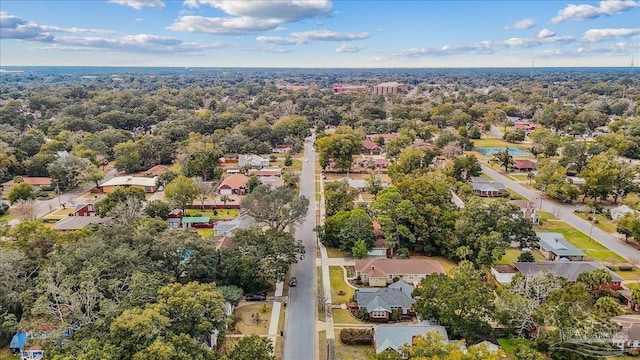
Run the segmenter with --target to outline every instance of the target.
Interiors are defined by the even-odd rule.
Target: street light
[[[61,201],[60,194],[59,183],[57,179],[56,182],[56,190],[59,204],[59,208],[61,205]]]

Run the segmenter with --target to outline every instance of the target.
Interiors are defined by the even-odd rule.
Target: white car
[[[305,158],[305,162],[308,162],[310,160],[306,159]]]

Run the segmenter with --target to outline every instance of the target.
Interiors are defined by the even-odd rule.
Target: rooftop
[[[448,335],[446,330],[443,326],[432,325],[427,322],[421,322],[417,324],[407,325],[378,325],[374,327],[374,335],[376,350],[376,355],[388,349],[392,349],[397,352],[400,352],[400,349],[403,345],[412,343],[414,337],[420,335],[424,335],[428,332],[435,332],[439,334],[444,342],[448,343]]]
[[[157,177],[151,177],[129,176],[117,176],[106,181],[100,185],[100,187],[111,186],[139,186],[152,187],[156,186]]]
[[[613,281],[622,281],[622,278],[615,273],[611,271],[599,262],[593,261],[592,262],[586,261],[565,262],[549,261],[542,261],[540,262],[517,262],[513,264],[517,269],[525,275],[532,275],[539,272],[547,272],[567,279],[570,281],[576,281],[579,274],[592,271],[596,269],[605,269],[611,273]]]
[[[570,244],[564,237],[561,233],[553,233],[549,232],[547,233],[536,233],[536,234],[540,240],[539,243],[541,248],[546,251],[551,252],[559,256],[585,256],[584,252]]]
[[[91,224],[107,224],[111,222],[111,218],[106,217],[94,216],[70,216],[60,220],[54,224],[53,228],[57,231],[68,231],[79,230],[83,229]]]
[[[434,273],[444,274],[445,273],[441,265],[437,260],[421,259],[397,259],[376,258],[355,260],[355,267],[357,272],[365,273],[375,277],[388,276],[386,275],[418,274],[422,274],[426,275]]]

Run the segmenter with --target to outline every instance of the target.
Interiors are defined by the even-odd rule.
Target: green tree
[[[493,291],[488,284],[483,283],[481,273],[474,269],[473,264],[463,261],[458,267],[452,270],[449,276],[442,274],[433,274],[422,280],[420,286],[414,290],[414,296],[417,300],[414,306],[416,313],[422,318],[437,318],[449,327],[451,336],[473,340],[490,331],[490,327],[486,320],[492,315],[494,298]]]
[[[367,258],[368,254],[367,244],[362,240],[358,240],[354,245],[351,250],[351,252],[352,256],[356,259],[363,259]]]
[[[222,170],[218,165],[217,159],[223,156],[222,150],[213,143],[210,137],[192,133],[182,150],[183,157],[183,171],[185,175],[191,177],[198,176],[204,181],[218,180],[222,174]]]
[[[464,350],[457,344],[452,342],[446,342],[439,333],[432,331],[418,336],[413,339],[412,343],[406,344],[401,348],[401,353],[408,354],[408,358],[413,359],[448,360],[498,360],[502,359],[506,356],[502,350],[490,351],[487,345],[473,345]],[[389,359],[384,357],[377,357],[376,360]]]
[[[161,200],[153,200],[148,203],[145,207],[144,211],[147,216],[164,220],[167,220],[168,215],[171,210],[168,204]]]
[[[273,345],[270,339],[253,334],[241,338],[231,350],[227,356],[228,360],[273,360],[276,358],[272,355],[273,349]]]
[[[323,169],[327,168],[332,160],[336,162],[336,167],[344,171],[350,169],[353,161],[353,155],[358,154],[362,148],[362,142],[364,136],[348,128],[338,128],[333,134],[320,138],[316,140],[316,145],[319,155],[320,164]]]
[[[106,197],[95,204],[95,209],[96,213],[100,216],[111,216],[113,210],[120,204],[125,203],[126,200],[131,198],[136,200],[141,203],[145,200],[146,196],[144,190],[134,187],[123,188],[119,187],[110,193],[108,193]]]
[[[140,155],[137,148],[136,144],[131,140],[126,142],[115,145],[115,168],[120,171],[124,171],[127,173],[133,173],[141,169],[141,162]]]
[[[242,207],[253,217],[257,220],[267,224],[271,229],[283,230],[288,227],[297,225],[304,219],[307,214],[309,206],[309,200],[304,196],[299,196],[294,189],[286,187],[282,187],[271,190],[262,185],[255,189],[241,201]]]
[[[172,205],[177,208],[182,209],[184,214],[187,205],[192,204],[200,192],[198,185],[194,180],[183,175],[180,175],[166,186],[165,191],[165,195]]]
[[[245,256],[258,260],[254,267],[257,267],[256,272],[256,276],[261,276],[271,281],[282,281],[286,275],[291,265],[301,259],[304,254],[304,247],[300,242],[295,240],[291,234],[274,228],[263,231],[256,227],[248,229],[241,229],[234,232],[233,241],[239,248],[241,252]]]
[[[410,227],[411,219],[415,218],[417,214],[417,210],[411,201],[404,200],[398,188],[394,187],[389,187],[379,192],[372,204],[372,210],[376,215],[376,219],[380,224],[388,246],[393,250],[399,246],[406,246],[408,242],[412,243],[415,242],[415,236],[412,232]]]
[[[331,182],[326,182],[324,186],[325,208],[326,217],[334,216],[338,211],[351,211],[354,207],[354,202],[357,196],[357,191],[350,188],[347,182],[341,181],[335,181]]]
[[[104,172],[99,169],[96,165],[90,165],[89,167],[84,174],[81,175],[81,182],[85,182],[94,183],[97,188],[100,184],[100,181],[104,178],[105,174]]]
[[[513,157],[514,156],[510,155],[508,147],[505,150],[496,152],[490,161],[499,165],[505,169],[505,172],[508,172],[509,170],[513,165]]]
[[[23,182],[16,185],[12,186],[7,195],[7,197],[10,203],[13,204],[19,201],[36,200],[36,192],[34,188],[30,185]]]
[[[525,140],[525,135],[524,131],[520,130],[517,130],[513,131],[509,131],[504,134],[503,139],[508,142],[513,143],[515,143],[520,142]]]
[[[459,181],[467,181],[470,177],[474,177],[482,175],[482,169],[480,164],[477,159],[474,155],[465,155],[467,156],[459,157],[455,158],[448,168],[448,174],[454,178]]]
[[[517,261],[520,262],[535,262],[535,259],[533,255],[530,251],[524,251],[518,256]]]
[[[91,164],[89,160],[70,154],[59,154],[53,163],[49,164],[47,168],[50,176],[55,180],[57,184],[62,190],[67,189],[74,188],[82,182],[82,177],[89,168]]]
[[[290,154],[287,154],[285,158],[284,163],[285,167],[291,167],[293,164],[293,160]]]
[[[640,217],[632,213],[628,213],[630,214],[625,214],[625,216],[619,219],[616,224],[616,231],[621,234],[625,235],[625,242],[628,242],[628,239],[631,237],[635,239],[640,239]]]

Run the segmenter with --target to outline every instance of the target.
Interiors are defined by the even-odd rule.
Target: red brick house
[[[90,203],[88,204],[82,204],[76,205],[74,212],[74,216],[95,216],[95,213],[94,204]]]
[[[216,189],[220,195],[231,195],[235,194],[240,195],[245,194],[247,184],[250,178],[242,174],[237,173],[227,177],[220,183]]]

